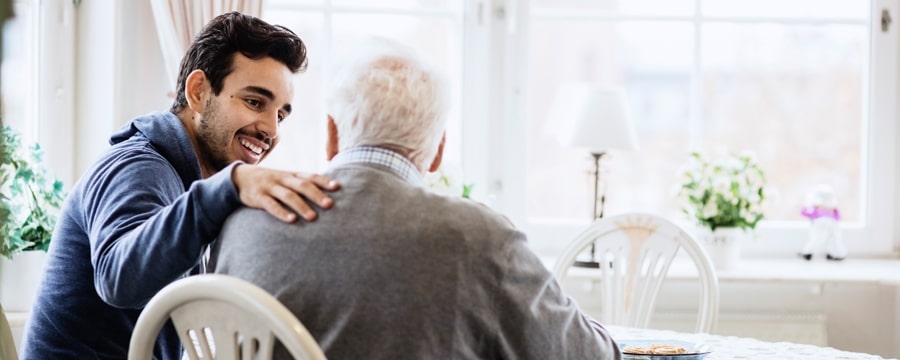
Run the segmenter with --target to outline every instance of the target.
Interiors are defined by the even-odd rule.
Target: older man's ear
[[[438,150],[432,163],[429,169],[430,172],[434,172],[438,170],[442,161],[442,156],[445,144],[446,132],[443,132],[441,140]]]
[[[326,155],[329,162],[337,154],[339,149],[337,128],[333,118],[331,115],[328,115],[328,124],[327,128],[328,136],[326,147]]]

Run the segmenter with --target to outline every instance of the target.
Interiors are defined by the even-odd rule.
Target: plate
[[[708,345],[701,343],[689,342],[667,339],[660,339],[656,340],[622,340],[617,342],[619,347],[623,352],[622,360],[700,360],[705,358],[711,351]],[[692,353],[684,354],[634,354],[624,352],[624,348],[635,346],[637,347],[648,348],[655,344],[669,344],[685,348]]]

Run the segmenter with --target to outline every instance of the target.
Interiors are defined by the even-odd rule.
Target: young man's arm
[[[207,179],[195,181],[186,192],[178,175],[167,161],[157,154],[139,152],[128,154],[128,159],[110,163],[93,178],[88,179],[90,196],[86,197],[86,213],[92,248],[91,260],[94,267],[94,282],[98,295],[110,305],[125,308],[140,308],[162,287],[181,277],[199,263],[204,246],[215,238],[228,215],[243,202],[232,178],[235,168],[247,168],[251,174],[264,174],[261,180],[258,175],[244,190],[259,192],[261,187],[276,187],[272,182],[289,181],[269,200],[281,202],[277,195],[285,196],[292,183],[302,187],[310,187],[309,181],[299,178],[279,180],[278,173],[284,178],[292,177],[290,173],[234,163]],[[318,200],[327,199],[325,208],[330,206],[330,199],[322,195]]]

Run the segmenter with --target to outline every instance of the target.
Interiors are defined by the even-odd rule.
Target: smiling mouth
[[[244,139],[240,139],[240,143],[241,145],[255,154],[258,155],[262,154],[263,150],[263,148],[252,144],[248,141]]]

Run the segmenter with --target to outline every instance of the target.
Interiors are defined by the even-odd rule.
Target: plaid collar
[[[382,148],[371,146],[360,146],[341,151],[330,161],[329,170],[343,165],[357,163],[362,163],[379,165],[385,167],[411,184],[415,186],[424,186],[422,175],[408,159],[393,151]]]

